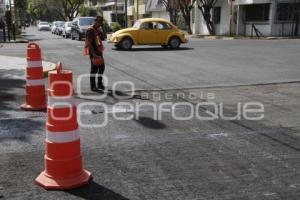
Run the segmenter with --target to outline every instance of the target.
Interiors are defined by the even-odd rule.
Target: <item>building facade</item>
[[[226,35],[247,36],[256,35],[256,33],[262,36],[289,36],[300,35],[300,0],[218,0],[212,10],[212,18],[216,35]],[[148,17],[156,17],[170,20],[169,15],[161,0],[127,0],[127,11],[128,27],[132,26],[135,20]],[[195,3],[194,9],[191,14],[192,22],[192,30],[194,34],[198,34],[209,35],[206,25],[201,12]],[[104,4],[97,3],[95,4],[93,0],[87,0],[85,5],[94,6],[99,6],[102,8],[104,17],[109,23],[115,21],[114,15],[115,5],[115,0],[110,0]],[[118,12],[125,17],[125,0],[118,0]]]
[[[261,36],[289,36],[300,35],[300,16],[298,4],[300,4],[300,0],[237,0],[233,1],[223,0],[219,0],[212,10],[212,18],[214,23],[214,27],[216,31],[216,35],[227,35],[248,36],[255,35],[257,31]],[[200,10],[195,9],[193,13],[193,32],[197,34],[209,34]]]
[[[3,20],[4,22],[4,18],[6,9],[6,0],[0,0],[0,21]]]

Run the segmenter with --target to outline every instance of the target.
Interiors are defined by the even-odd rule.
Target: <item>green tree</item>
[[[52,21],[65,19],[61,16],[61,13],[62,11],[60,6],[58,6],[56,0],[28,0],[28,4],[27,11],[33,21],[39,20],[46,21]]]
[[[25,24],[26,14],[27,4],[28,4],[27,0],[14,0],[14,12],[16,21],[18,25],[23,25]]]
[[[87,7],[81,6],[79,12],[80,16],[95,16],[93,17],[97,16],[98,12],[95,8],[91,7]]]
[[[173,24],[177,25],[177,21],[179,16],[178,16],[180,9],[179,11],[180,6],[179,8],[179,2],[176,0],[162,0],[163,5],[165,6],[167,11],[169,12],[170,20]]]
[[[194,5],[196,1],[197,0],[177,0],[177,2],[179,5],[179,7],[184,19],[187,26],[187,30],[189,34],[192,34],[191,23],[191,12],[194,7]]]
[[[71,21],[72,20],[79,14],[79,10],[82,5],[83,5],[84,1],[85,0],[54,0],[56,1],[58,6],[61,6],[63,12],[61,14],[62,17]]]

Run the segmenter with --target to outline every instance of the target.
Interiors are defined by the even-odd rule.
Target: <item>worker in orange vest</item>
[[[92,91],[96,91],[100,90],[102,91],[106,88],[103,84],[103,79],[102,77],[105,69],[105,65],[103,57],[103,53],[104,49],[102,42],[102,40],[106,40],[106,35],[103,30],[102,28],[103,24],[103,17],[101,16],[97,16],[92,26],[87,30],[86,34],[85,47],[88,51],[85,53],[89,54],[91,62],[90,79],[90,87]],[[96,85],[96,73],[98,75],[97,88]]]

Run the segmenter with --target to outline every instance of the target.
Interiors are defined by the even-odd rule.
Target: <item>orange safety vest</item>
[[[100,34],[99,30],[96,30],[92,25],[86,32],[86,34],[89,30],[93,30],[94,32],[96,45],[98,49],[98,51],[102,52],[104,51],[104,47],[101,39],[100,38]],[[85,43],[83,51],[83,55],[85,56],[89,55],[89,51],[87,43],[87,38],[86,36]]]

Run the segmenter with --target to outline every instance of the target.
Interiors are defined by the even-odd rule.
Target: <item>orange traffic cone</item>
[[[26,75],[27,73],[26,80],[26,103],[22,104],[21,107],[24,110],[37,111],[46,109],[46,99],[44,81],[43,75],[43,71],[41,55],[41,51],[38,45],[34,43],[29,43],[27,47],[27,64]]]
[[[45,171],[44,171],[35,179],[36,183],[47,189],[51,189],[62,190],[75,188],[87,184],[91,178],[91,173],[83,169],[82,158],[80,151],[80,140],[78,132],[78,127],[76,111],[76,106],[74,102],[73,96],[72,75],[71,71],[61,69],[61,64],[57,64],[57,70],[49,72],[48,81],[49,86],[48,93],[47,122],[46,126],[47,132],[47,136],[45,142],[46,147],[45,148],[46,154],[44,158]]]

